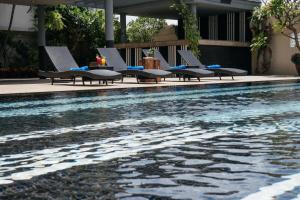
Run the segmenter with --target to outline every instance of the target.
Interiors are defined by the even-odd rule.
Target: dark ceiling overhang
[[[126,14],[136,16],[143,16],[163,18],[175,19],[179,18],[177,14],[174,10],[170,8],[173,2],[172,0],[114,0],[114,12],[117,14],[125,13]],[[197,6],[197,10],[200,15],[207,15],[223,13],[229,12],[248,11],[252,10],[255,7],[261,5],[259,0],[221,0],[183,0],[188,4],[193,4]],[[28,5],[32,6],[37,5],[51,5],[64,4],[80,6],[84,7],[97,8],[104,9],[104,0],[0,0],[0,3],[5,3],[23,5]]]

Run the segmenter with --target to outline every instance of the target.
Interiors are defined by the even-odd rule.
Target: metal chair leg
[[[55,84],[54,83],[54,78],[51,78],[51,85]]]
[[[234,80],[234,76],[232,76],[232,80]]]

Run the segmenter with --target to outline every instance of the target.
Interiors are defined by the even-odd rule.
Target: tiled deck
[[[79,78],[74,87],[71,82],[64,82],[66,83],[59,82],[52,85],[49,82],[49,80],[29,79],[0,80],[0,95],[20,94],[33,93],[44,93],[55,92],[74,91],[95,90],[99,90],[127,88],[155,87],[172,86],[196,85],[209,84],[221,84],[236,83],[253,82],[276,81],[285,81],[300,80],[300,77],[280,76],[243,76],[241,77],[236,77],[234,81],[229,77],[224,77],[222,81],[217,78],[204,78],[199,82],[195,80],[184,82],[174,78],[168,78],[165,82],[157,83],[143,83],[137,84],[136,79],[132,78],[125,78],[123,84],[119,81],[112,84],[110,83],[108,86],[104,85],[99,85],[97,81],[94,81],[92,86],[87,81],[85,86],[83,86]]]

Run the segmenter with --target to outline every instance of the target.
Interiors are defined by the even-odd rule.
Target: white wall
[[[30,7],[28,6],[23,6],[17,5],[16,8],[14,18],[12,25],[12,30],[15,31],[34,31],[33,18],[34,20],[34,14],[33,9],[31,12],[27,13]],[[10,4],[6,4],[0,3],[0,30],[7,30],[9,23],[11,13],[12,5]]]

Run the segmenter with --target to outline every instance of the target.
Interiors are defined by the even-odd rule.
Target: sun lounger
[[[191,78],[197,78],[200,82],[200,78],[205,77],[212,77],[214,76],[214,72],[208,70],[196,68],[188,68],[188,67],[183,65],[171,67],[158,50],[154,50],[154,57],[160,60],[160,63],[161,69],[171,72],[179,77],[180,80],[181,76],[184,80],[185,82],[186,78],[190,79]],[[148,49],[143,49],[143,53],[146,55],[148,55]]]
[[[219,65],[207,66],[203,65],[193,54],[190,50],[178,50],[178,52],[184,61],[190,66],[196,66],[200,68],[201,69],[206,69],[214,71],[220,78],[221,79],[223,75],[227,75],[232,77],[233,81],[234,80],[234,76],[243,76],[248,74],[248,72],[247,71],[235,68],[224,68]]]
[[[95,70],[88,70],[88,67],[79,67],[67,47],[47,46],[45,49],[50,59],[57,71],[40,71],[39,76],[51,79],[51,83],[53,86],[55,79],[69,79],[73,81],[74,85],[76,77],[81,77],[84,86],[85,80],[98,80],[99,82],[104,81],[107,85],[107,81],[112,81],[117,80],[122,78],[122,74],[114,71],[108,70],[101,70],[103,69]]]
[[[125,62],[121,56],[116,48],[98,48],[99,53],[106,58],[107,64],[111,66],[114,66],[114,70],[123,74],[124,75],[131,75],[136,76],[138,84],[140,79],[152,79],[156,81],[156,83],[158,82],[158,78],[165,78],[171,75],[172,73],[167,71],[156,69],[145,69],[144,70],[142,66],[127,66]]]

